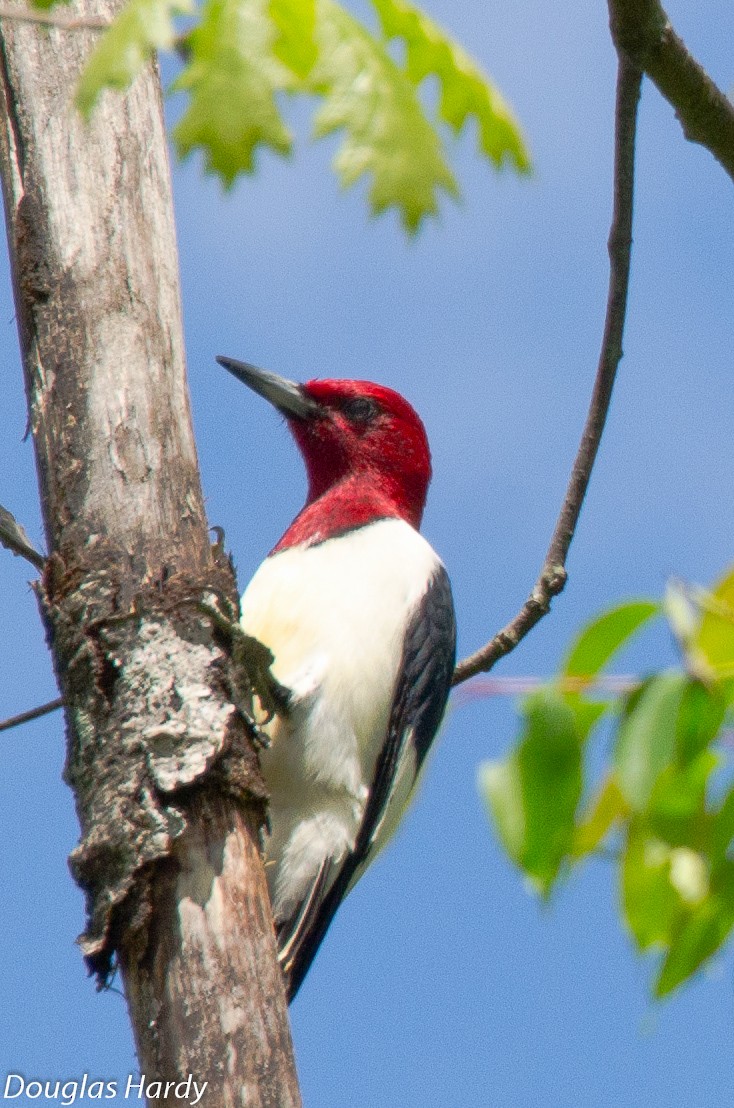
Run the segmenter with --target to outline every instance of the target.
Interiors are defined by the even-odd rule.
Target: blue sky
[[[473,134],[453,142],[464,197],[407,243],[392,216],[368,220],[362,186],[343,194],[327,168],[335,143],[309,144],[305,111],[293,114],[300,144],[290,164],[263,155],[257,175],[227,195],[192,162],[174,171],[192,402],[210,522],[224,526],[243,584],[300,506],[305,488],[300,461],[279,418],[214,364],[217,352],[247,359],[292,377],[342,376],[378,379],[403,391],[424,415],[436,469],[423,531],[443,556],[453,578],[462,654],[478,646],[515,612],[535,579],[555,518],[580,431],[596,364],[606,292],[614,70],[605,3],[514,4],[430,0],[426,8],[472,50],[511,100],[524,125],[536,166],[532,179],[496,176],[473,155]],[[294,1037],[306,1108],[578,1108],[701,1108],[733,1104],[734,998],[729,954],[663,1006],[648,1000],[652,964],[637,958],[619,922],[614,872],[602,862],[589,865],[544,908],[531,899],[495,841],[474,789],[476,766],[508,748],[515,728],[514,706],[503,700],[474,700],[451,711],[417,802],[396,841],[344,904],[293,1008]],[[705,583],[733,561],[732,341],[734,254],[731,181],[706,152],[685,142],[671,108],[646,84],[641,105],[633,276],[625,353],[608,429],[569,562],[570,584],[551,615],[496,673],[547,674],[582,620],[617,598],[659,594],[670,573]],[[124,1002],[118,994],[96,995],[73,941],[83,925],[83,904],[64,862],[77,834],[72,797],[61,781],[63,734],[59,715],[1,737],[0,804],[3,814],[0,920],[0,1074],[124,1081],[136,1065]],[[0,717],[57,695],[24,563],[4,556],[0,623]],[[0,498],[41,542],[31,446],[23,441],[25,418],[11,294],[3,261],[0,320],[4,436],[0,444]],[[667,9],[677,29],[724,89],[734,87],[734,9],[724,1],[671,0]],[[650,636],[622,665],[642,669],[673,658],[664,635]]]

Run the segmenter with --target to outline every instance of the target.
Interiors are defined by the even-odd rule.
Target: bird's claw
[[[213,622],[217,630],[228,638],[235,677],[230,692],[233,701],[252,730],[254,740],[259,747],[268,748],[269,740],[263,729],[277,714],[283,716],[288,714],[291,693],[274,676],[271,669],[274,659],[272,652],[258,639],[247,634],[240,625],[237,610],[228,598],[213,594],[213,599],[201,599],[200,608]],[[253,700],[256,695],[265,718],[256,720]]]

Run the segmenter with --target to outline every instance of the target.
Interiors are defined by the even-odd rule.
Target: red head
[[[311,380],[303,386],[227,358],[217,358],[222,365],[278,408],[285,416],[305,462],[309,484],[306,505],[275,549],[320,540],[386,516],[402,518],[417,528],[420,524],[431,474],[430,453],[423,423],[408,402],[395,391],[374,383],[349,380]]]

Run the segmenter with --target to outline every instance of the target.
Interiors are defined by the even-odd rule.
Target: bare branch
[[[58,698],[54,700],[26,711],[0,721],[0,732],[8,730],[49,714],[63,707],[63,698]]]
[[[81,29],[104,30],[111,26],[111,20],[102,17],[84,16],[72,16],[53,11],[30,10],[0,5],[0,20],[8,20],[52,26],[64,30],[77,30]]]
[[[509,676],[474,680],[464,691],[466,701],[477,698],[498,696],[502,697],[524,695],[533,692],[547,684],[552,679],[531,675],[525,676]],[[599,693],[605,694],[621,695],[632,691],[640,685],[640,678],[632,675],[601,675],[592,680],[581,677],[565,677],[558,683],[562,691]],[[0,721],[0,733],[42,717],[62,708],[64,703],[61,697]]]
[[[566,676],[558,678],[529,675],[488,678],[477,678],[462,690],[459,701],[463,704],[475,699],[494,697],[521,696],[527,695],[552,683],[560,692],[584,693],[619,696],[632,692],[640,686],[641,678],[633,675],[622,675],[608,674],[591,678],[579,676]]]
[[[691,56],[682,40],[678,37],[658,0],[609,0],[610,28],[618,52],[623,53],[648,76],[674,108],[687,139],[705,146],[734,180],[734,104],[715,84],[696,60]]]
[[[560,513],[539,577],[530,595],[516,616],[486,645],[457,664],[453,680],[454,686],[480,672],[490,670],[499,659],[509,653],[549,610],[552,598],[561,592],[567,579],[565,562],[576,527],[605,424],[618,365],[622,355],[622,342],[628,290],[632,231],[635,135],[641,76],[640,70],[620,51],[618,69],[615,126],[614,206],[608,246],[610,258],[610,274],[605,325],[597,372],[588,414]]]
[[[33,547],[23,527],[19,524],[8,510],[0,505],[0,544],[16,555],[24,558],[39,570],[43,570],[46,560],[44,556]]]

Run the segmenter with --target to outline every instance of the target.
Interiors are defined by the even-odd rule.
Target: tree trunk
[[[4,20],[0,26],[0,156],[28,403],[50,556],[38,592],[67,709],[67,778],[75,793],[82,834],[70,865],[87,896],[88,922],[81,944],[88,962],[103,982],[120,961],[145,1081],[208,1081],[203,1105],[292,1106],[300,1103],[259,844],[265,797],[250,734],[231,697],[237,682],[225,640],[201,607],[203,597],[237,604],[230,561],[209,544],[186,389],[172,205],[158,76],[150,66],[125,96],[106,93],[88,126],[74,111],[72,91],[97,33],[46,28]],[[95,16],[112,14],[110,3],[95,6]]]

